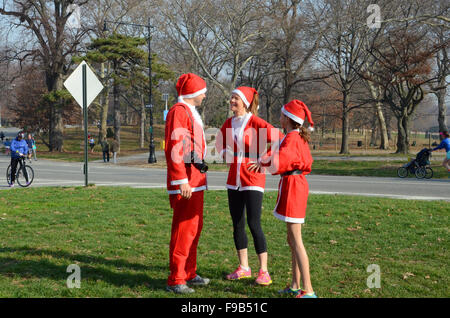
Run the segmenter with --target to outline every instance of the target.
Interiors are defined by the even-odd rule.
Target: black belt
[[[300,175],[304,172],[301,170],[291,170],[293,171],[289,171],[281,174],[282,177],[286,176],[295,175]]]
[[[257,159],[259,158],[259,155],[258,154],[245,152],[246,153],[239,153],[235,152],[234,155],[236,157],[238,157],[240,154],[244,156],[242,157]]]

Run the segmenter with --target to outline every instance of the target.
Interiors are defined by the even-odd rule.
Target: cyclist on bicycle
[[[11,174],[10,178],[11,182],[8,187],[13,187],[14,185],[16,175],[17,165],[19,164],[21,157],[22,157],[28,154],[28,145],[25,139],[25,135],[22,131],[20,132],[19,132],[17,136],[11,143],[10,149],[11,151]]]

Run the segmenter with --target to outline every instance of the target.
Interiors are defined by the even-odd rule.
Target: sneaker
[[[318,298],[316,294],[313,292],[312,294],[308,294],[304,291],[303,291],[294,298]]]
[[[239,266],[234,272],[226,276],[226,279],[229,280],[238,280],[244,278],[251,278],[251,271],[250,267],[247,271],[241,268],[241,266]]]
[[[270,276],[268,272],[268,271],[263,272],[265,271],[260,270],[258,274],[258,276],[255,282],[256,284],[260,285],[267,286],[273,283]]]
[[[285,289],[281,290],[278,291],[278,294],[284,295],[288,294],[292,294],[292,295],[296,296],[304,291],[301,289],[293,289],[289,286],[288,285]]]
[[[202,276],[197,275],[196,277],[188,281],[187,280],[187,284],[193,285],[196,286],[205,286],[209,284],[210,280],[211,279],[205,278],[200,277]]]
[[[14,183],[10,183],[9,186],[10,188],[14,187]]]
[[[187,294],[196,292],[193,290],[195,289],[189,288],[187,285],[183,284],[179,284],[181,285],[167,286],[166,289],[168,292],[172,292],[178,294]]]

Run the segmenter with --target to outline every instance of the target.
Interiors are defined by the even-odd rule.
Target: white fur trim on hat
[[[281,110],[283,114],[290,118],[301,125],[303,125],[304,121],[304,120],[299,117],[296,116],[286,110],[284,106],[283,106]]]
[[[238,95],[239,95],[239,96],[242,100],[246,106],[248,108],[250,105],[250,101],[249,103],[242,91],[238,90],[239,89],[235,89],[232,91],[232,95],[234,93]]]
[[[193,98],[205,93],[206,93],[207,89],[206,87],[194,93],[185,95],[181,95],[180,97],[185,98]]]

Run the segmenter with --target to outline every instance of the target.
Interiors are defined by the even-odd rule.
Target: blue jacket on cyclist
[[[20,154],[27,155],[28,153],[28,145],[26,140],[24,139],[18,140],[20,139],[16,137],[11,143],[10,149],[11,153],[11,158],[19,158],[20,156]]]

